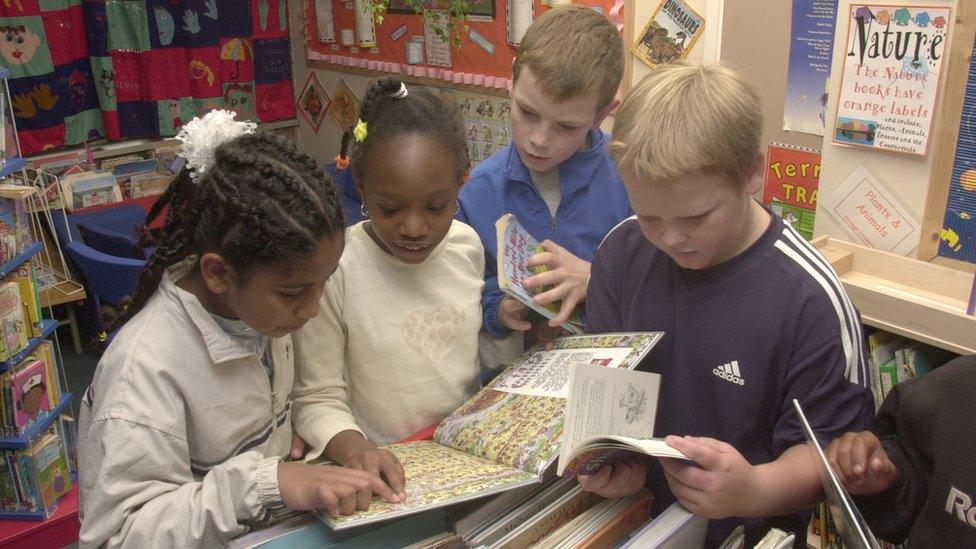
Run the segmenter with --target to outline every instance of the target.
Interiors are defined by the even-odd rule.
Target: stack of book
[[[50,516],[57,507],[58,499],[71,490],[72,485],[64,439],[61,434],[59,424],[55,423],[41,436],[36,439],[28,448],[20,450],[6,450],[0,453],[0,511],[9,512],[32,512],[43,511],[45,516]]]
[[[20,265],[8,275],[5,282],[0,282],[0,360],[7,360],[28,345],[30,338],[41,337],[42,324],[41,307],[36,271],[30,261]]]

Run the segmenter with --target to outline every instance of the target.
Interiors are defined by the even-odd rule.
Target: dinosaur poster
[[[663,0],[631,48],[632,52],[651,67],[684,59],[704,28],[704,19],[682,0]]]

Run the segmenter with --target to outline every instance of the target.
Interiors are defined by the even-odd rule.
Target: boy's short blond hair
[[[595,90],[598,96],[597,111],[601,111],[613,101],[622,78],[623,70],[623,42],[616,27],[608,18],[588,7],[576,5],[569,5],[551,9],[533,22],[526,32],[518,48],[513,64],[513,81],[517,81],[523,67],[529,68],[543,91],[558,102]]]
[[[755,89],[736,71],[724,65],[695,65],[677,64],[662,66],[641,80],[626,96],[615,116],[610,152],[625,180],[661,182],[699,174],[724,176],[735,185],[744,185],[759,151],[762,129],[762,118],[759,99]]]

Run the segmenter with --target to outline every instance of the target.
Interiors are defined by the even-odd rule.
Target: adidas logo
[[[713,373],[718,377],[733,383],[740,385],[744,385],[745,381],[741,376],[738,361],[733,361],[719,366],[718,366],[713,369]]]

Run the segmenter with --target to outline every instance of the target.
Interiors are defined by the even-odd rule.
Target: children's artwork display
[[[414,11],[413,2],[406,0],[392,0],[382,18],[373,20],[374,42],[362,43],[357,34],[367,23],[355,8],[364,2],[348,0],[317,0],[305,2],[307,60],[326,62],[340,70],[344,67],[433,79],[446,82],[503,90],[510,88],[512,63],[521,35],[533,20],[549,10],[551,2],[540,0],[513,0],[503,3],[492,0],[474,0],[466,3],[467,20],[452,20],[451,37],[461,40],[459,44],[453,44],[426,27],[423,17]],[[623,0],[575,0],[574,4],[587,6],[606,15],[621,29],[623,22]],[[447,0],[425,0],[426,9],[445,12],[450,5]],[[442,15],[434,23],[443,31],[448,29],[448,20]]]
[[[808,240],[812,239],[813,233],[821,167],[821,151],[784,144],[774,143],[768,147],[763,203],[776,213]]]
[[[466,126],[466,136],[472,167],[476,165],[507,145],[511,142],[511,125],[509,117],[512,107],[510,98],[468,93],[446,88],[440,88],[440,95],[447,100],[453,102],[460,112]]]
[[[838,0],[793,0],[792,8],[790,49],[783,126],[784,131],[795,131],[823,136],[827,95],[827,85],[832,63],[833,40]]]
[[[969,69],[963,101],[962,114],[959,125],[959,131],[949,185],[947,204],[940,234],[939,255],[976,264],[976,186],[976,63],[971,63]]]
[[[852,4],[846,17],[848,26],[842,79],[833,129],[833,143],[925,156],[928,149],[947,41],[952,22],[949,7],[896,5],[874,5]]]
[[[333,99],[328,108],[328,114],[337,125],[343,130],[351,128],[356,122],[361,103],[359,99],[344,80],[340,79],[337,84]]]
[[[673,62],[684,58],[704,29],[705,20],[682,0],[663,0],[633,45],[631,51],[644,62],[651,66]]]
[[[331,100],[316,75],[312,70],[298,99],[298,111],[306,122],[312,127],[313,131],[317,133],[328,111],[331,104]]]

